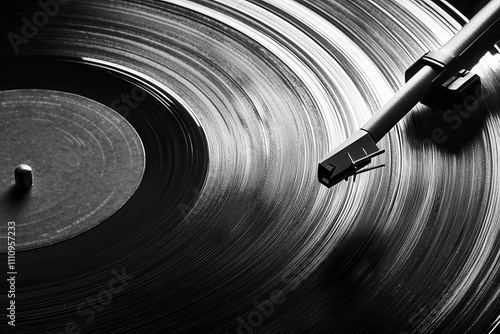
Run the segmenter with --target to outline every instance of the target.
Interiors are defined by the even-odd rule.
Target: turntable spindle
[[[21,164],[16,167],[14,172],[15,178],[15,183],[17,188],[20,189],[27,191],[27,190],[31,189],[34,183],[33,178],[33,173],[32,169],[29,165],[23,164]]]

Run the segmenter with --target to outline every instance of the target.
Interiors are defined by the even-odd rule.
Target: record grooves
[[[72,106],[85,104],[102,115],[108,113],[130,125],[144,149],[144,174],[136,191],[110,218],[55,244],[16,252],[16,328],[0,322],[1,333],[201,333],[205,334],[304,333],[485,333],[498,323],[500,271],[500,182],[498,167],[500,134],[500,56],[494,48],[473,71],[481,76],[484,95],[475,115],[458,120],[418,105],[381,143],[387,154],[373,159],[388,166],[327,189],[317,182],[317,162],[364,123],[403,85],[405,70],[426,51],[444,44],[463,22],[463,17],[441,0],[367,1],[329,0],[271,1],[151,0],[61,1],[47,10],[36,1],[1,2],[0,8],[0,106],[14,105],[25,114],[47,96],[51,106],[67,98]],[[448,137],[444,144],[433,141],[433,130],[440,127]],[[2,248],[6,239],[7,221],[0,221]],[[128,148],[124,141],[113,140],[109,147]],[[12,187],[11,179],[1,184],[0,195]],[[14,167],[2,160],[0,166],[10,174]],[[2,282],[1,305],[8,303]],[[8,263],[7,254],[1,253],[0,263]],[[13,45],[13,33],[24,41]]]
[[[28,276],[18,276],[17,286],[37,285],[38,289],[45,285],[59,284],[63,280],[88,273],[89,269],[99,265],[100,260],[87,259],[89,246],[97,254],[115,249],[107,255],[103,265],[110,264],[116,267],[117,263],[110,254],[120,257],[131,239],[123,239],[125,235],[141,235],[161,223],[162,232],[155,237],[164,236],[177,227],[189,212],[202,189],[208,163],[206,139],[199,125],[191,115],[167,90],[163,90],[152,81],[144,82],[144,78],[137,78],[121,69],[112,68],[103,62],[63,57],[29,56],[25,57],[2,59],[2,71],[5,75],[1,89],[6,92],[17,92],[37,90],[41,92],[66,92],[82,96],[116,109],[134,128],[141,138],[148,159],[141,184],[132,197],[116,214],[106,220],[104,224],[78,236],[78,241],[70,239],[45,248],[18,253],[18,262],[31,269]],[[32,303],[23,306],[22,292],[18,298],[18,312],[29,315]],[[70,299],[61,303],[74,306]],[[35,319],[34,328],[42,328]]]

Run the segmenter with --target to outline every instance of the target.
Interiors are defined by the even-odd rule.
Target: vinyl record
[[[111,218],[99,220],[104,206],[82,211],[93,226],[39,248],[16,250],[11,279],[2,291],[4,310],[15,300],[15,311],[7,310],[0,327],[6,333],[485,333],[498,323],[500,267],[499,182],[497,163],[499,158],[500,56],[494,47],[473,70],[482,77],[483,96],[467,109],[435,112],[419,104],[379,143],[387,152],[374,160],[387,166],[327,189],[317,181],[317,163],[363,124],[404,84],[404,71],[425,52],[443,45],[465,22],[464,17],[443,1],[308,1],[258,1],[48,0],[0,3],[1,64],[0,118],[5,116],[7,105],[27,105],[12,99],[15,94],[50,98],[53,106],[66,97],[74,106],[87,100],[97,110],[116,113],[118,123],[130,126],[145,154],[132,154],[130,165],[145,166],[138,187],[130,198],[124,195]],[[31,224],[13,205],[25,206],[76,226],[82,217],[68,219],[25,198],[10,200],[13,179],[1,178],[0,198],[7,209],[1,219],[1,248],[6,250],[9,225],[20,237]],[[134,179],[129,174],[112,179],[94,174],[95,194],[78,197],[78,208]],[[54,195],[38,186],[37,167],[52,165],[54,139],[47,139],[47,153],[18,158],[30,161],[36,179],[32,191],[43,191],[50,202]],[[108,152],[134,146],[113,139]],[[7,164],[3,158],[0,165],[8,176],[21,161]],[[84,177],[83,164],[70,171]],[[9,253],[1,253],[1,263],[9,264]],[[16,146],[19,137],[1,139]],[[111,136],[103,125],[103,139]],[[43,167],[39,175],[51,175]]]

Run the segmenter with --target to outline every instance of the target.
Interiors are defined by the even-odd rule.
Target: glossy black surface
[[[318,1],[314,0],[286,1],[72,1],[27,43],[20,45],[17,54],[7,38],[0,39],[1,55],[18,57],[41,54],[94,59],[124,70],[148,88],[148,83],[166,88],[203,131],[208,151],[194,139],[191,152],[208,152],[208,165],[183,163],[168,152],[170,137],[183,138],[183,131],[159,131],[179,121],[174,118],[164,119],[154,106],[147,122],[131,109],[127,119],[142,133],[143,141],[156,143],[146,151],[148,162],[144,191],[131,200],[135,203],[112,223],[98,225],[95,237],[74,238],[75,243],[45,248],[19,263],[19,333],[62,332],[72,321],[84,333],[381,333],[481,333],[494,322],[500,303],[498,296],[500,237],[498,226],[500,184],[497,165],[500,122],[498,111],[499,68],[497,52],[487,55],[476,70],[484,77],[483,125],[470,137],[468,119],[443,120],[447,146],[464,137],[468,138],[452,153],[427,136],[438,124],[421,125],[422,106],[415,109],[381,143],[388,151],[373,163],[386,163],[389,167],[364,174],[329,191],[317,182],[317,162],[354,132],[404,83],[404,70],[427,50],[443,44],[460,26],[460,16],[431,1]],[[119,94],[102,102],[108,105],[133,87],[86,68],[74,76],[55,65],[52,71],[39,71],[45,78],[62,77],[78,86],[96,86],[95,97],[109,91]],[[23,15],[30,19],[38,9],[36,2],[17,1],[0,3],[0,34],[21,33]],[[179,178],[165,172],[171,163],[181,162]],[[195,171],[206,171],[203,184],[187,176],[203,175]],[[198,200],[185,203],[174,191]],[[125,281],[121,289],[116,283],[117,275]],[[169,188],[167,180],[181,187]],[[95,303],[99,295],[106,304]]]

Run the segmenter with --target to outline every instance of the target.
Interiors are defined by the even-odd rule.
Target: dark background
[[[488,0],[480,0],[476,1],[472,0],[448,0],[448,2],[470,19],[474,14],[478,11],[487,3],[488,3]]]

